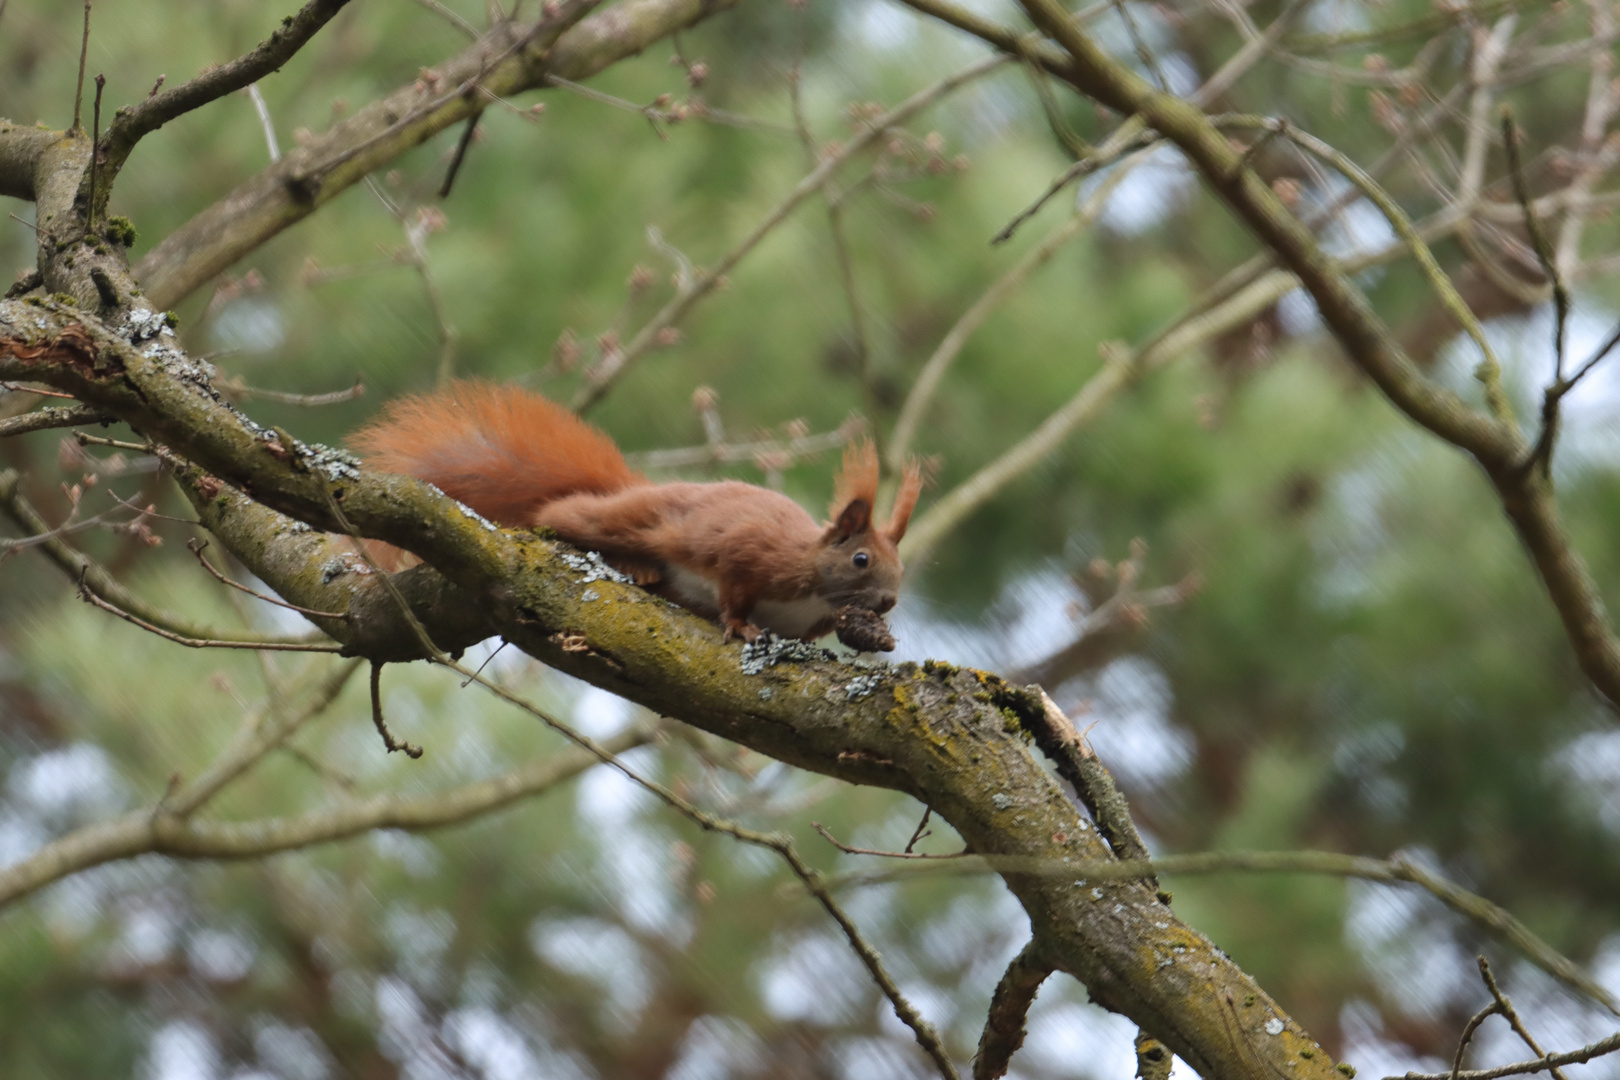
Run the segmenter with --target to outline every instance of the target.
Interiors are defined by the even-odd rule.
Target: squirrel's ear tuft
[[[904,536],[923,485],[922,471],[918,463],[913,459],[906,464],[889,519],[882,530],[892,542],[898,543]]]
[[[836,541],[841,541],[854,535],[868,531],[871,526],[871,503],[861,498],[855,498],[846,503],[840,512],[831,531]]]
[[[841,532],[846,513],[856,501],[863,501],[865,505],[863,521],[860,531],[869,525],[871,509],[876,502],[879,474],[879,467],[876,449],[869,440],[864,439],[858,443],[845,446],[841,467],[835,483],[835,493],[830,509],[830,517],[839,524]]]

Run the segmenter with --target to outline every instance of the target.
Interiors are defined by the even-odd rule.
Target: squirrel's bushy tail
[[[536,508],[568,495],[585,492],[608,493],[648,481],[629,466],[610,437],[563,407],[537,393],[519,387],[472,381],[459,381],[431,393],[396,399],[375,420],[350,438],[369,466],[426,480],[496,523],[508,526],[528,525]]]

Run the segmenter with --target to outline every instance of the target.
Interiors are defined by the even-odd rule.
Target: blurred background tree
[[[987,290],[1025,260],[1045,258],[976,328],[915,415],[908,448],[931,457],[937,507],[1090,384],[1098,402],[910,552],[907,593],[893,620],[902,658],[939,658],[1038,679],[1080,722],[1122,783],[1154,852],[1308,848],[1411,857],[1503,905],[1620,995],[1620,740],[1479,470],[1400,415],[1340,356],[1303,293],[1286,290],[1143,361],[1156,336],[1196,315],[1257,245],[1172,150],[1149,149],[1066,189],[1003,245],[988,240],[1120,118],[1064,91],[1029,63],[977,78],[844,169],[625,371],[590,415],[631,451],[774,440],[739,463],[667,471],[777,483],[811,507],[828,497],[832,458],[783,449],[860,413],[886,450],[941,340]],[[767,854],[700,831],[600,767],[452,829],[383,830],[243,864],[140,857],[71,876],[0,911],[0,1074],[9,1077],[871,1077],[927,1075],[927,1064],[824,914]],[[335,445],[384,401],[451,374],[521,381],[565,400],[581,392],[697,266],[714,265],[810,168],[885,106],[988,54],[978,40],[884,0],[754,0],[600,74],[487,110],[446,199],[437,197],[458,140],[448,131],[273,240],[176,308],[184,345],[212,360],[255,418]],[[1250,63],[1204,103],[1213,111],[1283,117],[1362,163],[1421,221],[1503,361],[1505,388],[1528,420],[1552,371],[1552,312],[1510,188],[1493,106],[1508,101],[1528,135],[1524,156],[1575,298],[1568,356],[1590,355],[1617,317],[1612,73],[1615,4],[1315,0],[1125,3],[1080,13],[1110,50],[1188,95],[1249,44]],[[311,718],[214,808],[229,819],[295,815],[354,793],[412,794],[499,774],[563,746],[528,719],[434,670],[393,669],[385,693],[391,724],[430,752],[419,764],[380,753],[362,688],[336,659],[182,651],[83,604],[34,549],[0,549],[0,865],[91,822],[152,803],[211,762],[245,714]],[[1485,950],[1547,1045],[1567,1048],[1609,1031],[1613,1020],[1421,893],[1336,878],[1230,875],[1171,878],[1177,912],[1227,950],[1338,1056],[1377,1074],[1448,1064],[1463,1022],[1483,1001],[1472,958]],[[155,133],[123,174],[112,207],[138,227],[133,259],[312,132],[433,67],[503,12],[495,2],[354,3],[279,74]],[[788,831],[823,870],[869,869],[816,836],[812,820],[854,846],[904,848],[921,812],[912,799],[804,774],[652,716],[508,651],[490,669],[594,735],[621,735],[638,769],[742,822]],[[1029,933],[1023,911],[994,878],[925,876],[846,890],[847,906],[959,1059],[971,1057],[992,985]],[[1474,352],[1376,210],[1286,140],[1233,129],[1261,173],[1346,259],[1417,361],[1475,401]],[[95,9],[88,59],[118,104],[242,53],[267,31],[265,5],[238,0],[179,6],[111,0]],[[1601,364],[1567,399],[1554,475],[1572,533],[1610,596],[1617,566],[1620,382]],[[50,523],[119,509],[112,496],[183,518],[185,503],[145,457],[86,449],[47,431],[0,440],[0,461]],[[154,516],[139,529],[74,531],[70,537],[140,592],[202,621],[288,629],[297,617],[215,587],[184,548],[192,527]],[[0,114],[63,128],[72,118],[81,12],[76,5],[0,0]],[[1132,1070],[1131,1026],[1057,978],[1042,990],[1014,1076],[1118,1078]],[[33,266],[32,206],[20,203],[0,238],[0,266]],[[1488,1027],[1477,1061],[1524,1056]],[[954,850],[949,828],[935,823],[918,850]],[[978,5],[997,22],[1024,25],[1012,5]],[[8,386],[0,417],[37,400]]]

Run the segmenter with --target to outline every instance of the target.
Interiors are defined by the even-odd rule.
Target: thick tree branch
[[[64,133],[33,127],[25,127],[6,120],[0,120],[0,195],[31,201],[36,197],[36,174],[39,162],[48,147],[55,141],[64,137]]]

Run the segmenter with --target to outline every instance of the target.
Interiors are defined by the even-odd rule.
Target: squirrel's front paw
[[[761,628],[751,623],[740,620],[732,620],[727,623],[722,640],[727,643],[739,637],[749,644],[753,644],[762,633]]]

